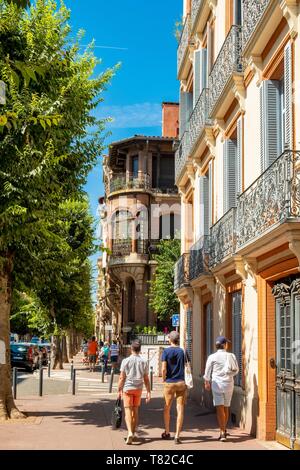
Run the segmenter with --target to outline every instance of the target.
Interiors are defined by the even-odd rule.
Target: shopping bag
[[[118,429],[121,427],[122,421],[122,412],[121,399],[118,399],[115,404],[114,408],[112,412],[111,422],[113,430],[114,429]]]
[[[186,352],[185,355],[185,383],[188,389],[192,389],[193,387],[193,378],[191,368],[191,364],[188,358],[188,356]]]

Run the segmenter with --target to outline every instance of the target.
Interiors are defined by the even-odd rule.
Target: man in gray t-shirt
[[[138,409],[141,403],[141,398],[144,382],[147,390],[146,402],[148,403],[151,397],[149,376],[148,373],[148,364],[140,355],[141,347],[141,343],[138,339],[131,342],[131,356],[123,360],[121,365],[119,382],[118,387],[118,398],[123,398],[125,411],[125,419],[128,431],[128,436],[126,440],[126,444],[132,444],[137,426],[138,420]]]

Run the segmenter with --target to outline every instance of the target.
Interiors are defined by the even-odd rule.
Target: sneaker
[[[132,445],[133,441],[133,435],[129,435],[126,440],[126,444],[128,445]]]
[[[221,433],[220,437],[220,441],[222,442],[226,442],[227,440],[226,433],[224,432],[225,433]]]
[[[182,444],[182,442],[179,437],[175,437],[174,440],[174,444],[177,445]]]

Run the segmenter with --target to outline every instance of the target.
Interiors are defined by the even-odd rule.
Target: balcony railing
[[[112,256],[129,256],[132,250],[132,240],[130,239],[126,240],[113,240]]]
[[[209,272],[208,262],[209,262],[209,236],[203,236],[191,247],[190,252],[190,271],[189,275],[191,280],[196,279],[201,275]]]
[[[179,259],[175,265],[174,276],[174,289],[175,291],[181,288],[189,285],[190,256],[189,253],[184,253]]]
[[[210,104],[209,109],[211,115],[233,73],[239,72],[243,72],[242,43],[242,26],[233,25],[230,30],[219,53],[209,77],[209,98]]]
[[[175,180],[177,180],[185,164],[189,154],[190,144],[190,138],[189,131],[185,131],[181,139],[180,144],[175,154]]]
[[[195,24],[196,18],[197,20],[198,13],[202,6],[205,0],[192,0],[191,13],[191,28],[193,29]]]
[[[286,151],[244,192],[239,196],[237,206],[237,226],[236,230],[237,238],[237,250],[258,238],[279,224],[283,223],[290,218],[298,218],[300,215],[300,152]]]
[[[110,182],[110,193],[118,191],[126,190],[131,189],[144,189],[146,190],[151,189],[150,175],[145,174],[137,176],[130,174],[129,175],[121,174],[120,176],[114,175]]]
[[[268,6],[272,0],[243,0],[243,48],[245,48],[247,44],[260,22]]]
[[[178,74],[179,74],[185,55],[186,54],[189,42],[191,29],[191,19],[190,15],[187,15],[183,28],[178,48],[177,53],[177,68]]]
[[[220,263],[228,256],[233,255],[235,251],[236,241],[235,229],[236,225],[236,208],[232,208],[220,219],[211,227],[210,234],[210,252],[209,267],[213,267]]]
[[[189,135],[189,151],[191,151],[198,139],[206,125],[211,125],[212,123],[208,116],[209,114],[209,90],[204,88],[199,98],[191,115],[189,122],[189,129],[188,127]]]

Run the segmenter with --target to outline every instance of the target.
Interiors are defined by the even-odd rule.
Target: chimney
[[[162,105],[162,137],[169,137],[178,138],[179,134],[179,104],[172,102],[163,102]]]

